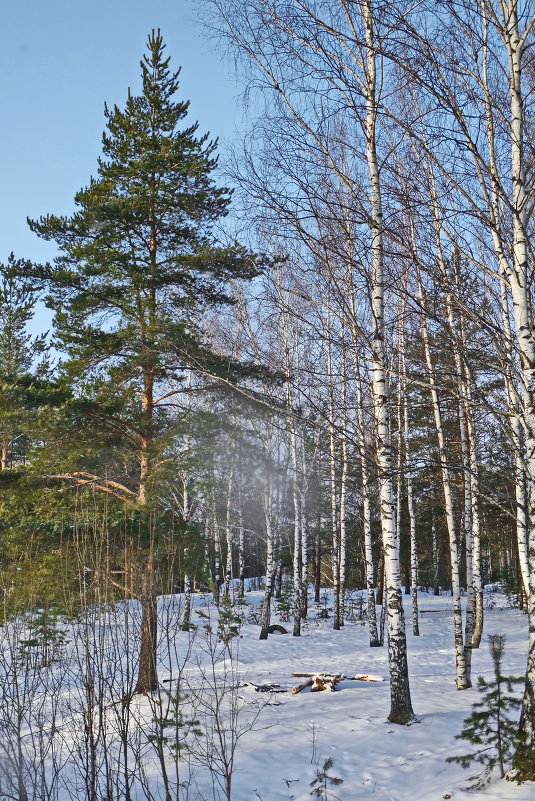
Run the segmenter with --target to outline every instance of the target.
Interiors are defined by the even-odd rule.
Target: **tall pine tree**
[[[129,93],[124,109],[105,107],[107,125],[96,177],[75,196],[77,210],[72,217],[45,216],[28,224],[40,237],[57,242],[60,253],[54,264],[39,268],[38,274],[49,286],[48,304],[54,309],[59,346],[69,356],[63,369],[72,384],[75,400],[72,407],[78,421],[110,435],[129,449],[137,467],[128,478],[114,476],[113,485],[107,477],[76,473],[66,477],[75,483],[88,482],[137,506],[145,516],[147,543],[145,563],[136,593],[142,605],[141,650],[136,692],[148,692],[156,687],[156,597],[154,577],[155,528],[151,514],[157,501],[159,477],[167,460],[166,449],[173,431],[172,407],[186,370],[237,380],[246,369],[214,353],[203,331],[201,322],[207,310],[231,302],[227,284],[233,279],[250,279],[258,273],[259,261],[240,246],[225,247],[214,244],[213,225],[228,212],[230,190],[216,187],[213,179],[215,142],[197,136],[197,124],[182,128],[190,104],[176,100],[179,72],[171,72],[159,30],[148,37],[148,52],[141,61],[142,91],[139,97]]]

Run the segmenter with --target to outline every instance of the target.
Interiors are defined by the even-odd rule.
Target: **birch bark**
[[[328,388],[329,466],[330,488],[331,527],[332,535],[332,565],[333,587],[333,629],[340,630],[340,540],[338,506],[337,465],[335,430],[335,420],[334,385],[332,361],[332,336],[330,314],[328,314],[326,323],[327,331],[327,376]]]
[[[339,575],[339,621],[340,627],[344,627],[346,575],[347,535],[347,498],[349,465],[348,458],[347,428],[348,424],[347,405],[347,369],[345,348],[343,348],[341,356],[342,360],[341,414],[341,464],[340,487],[340,526]],[[344,338],[342,334],[342,342]]]
[[[365,121],[366,153],[369,181],[372,270],[371,280],[372,338],[372,391],[377,430],[377,458],[379,474],[379,494],[387,602],[388,649],[391,684],[391,706],[389,721],[406,724],[414,719],[409,685],[405,626],[401,590],[399,540],[395,526],[392,469],[392,456],[388,414],[389,401],[386,371],[384,288],[384,230],[381,187],[377,150],[377,112],[378,60],[372,2],[366,1],[360,6],[365,30],[366,72],[366,117]]]
[[[233,457],[232,455],[228,478],[226,504],[226,550],[225,573],[225,595],[227,599],[233,599],[234,595],[233,578],[233,561],[234,539],[234,534],[232,522],[232,501],[234,478],[234,470]]]
[[[431,396],[439,456],[441,464],[441,472],[450,555],[454,628],[454,639],[456,659],[456,683],[458,689],[465,689],[471,686],[467,670],[463,638],[460,576],[459,565],[460,559],[454,512],[450,475],[447,463],[441,411],[430,347],[427,320],[425,312],[421,316],[421,330],[425,361],[427,370],[427,379]],[[421,308],[425,310],[425,298],[420,268],[417,263],[416,270],[418,286],[418,301]]]
[[[276,566],[274,558],[274,539],[272,523],[273,507],[273,487],[271,466],[268,465],[266,473],[266,479],[263,497],[263,502],[266,537],[266,580],[264,596],[261,613],[261,626],[260,639],[267,639],[270,624],[271,604],[273,593]]]
[[[375,566],[374,562],[371,517],[370,479],[367,458],[365,432],[361,368],[358,353],[358,342],[354,328],[352,332],[353,346],[353,354],[356,390],[357,438],[360,466],[363,528],[368,618],[370,647],[377,647],[381,645],[378,632],[376,608],[375,585]]]
[[[293,397],[291,381],[292,371],[292,364],[290,346],[290,337],[288,321],[284,313],[283,318],[283,328],[286,375],[286,396],[287,416],[286,420],[289,440],[293,512],[293,580],[294,603],[293,611],[294,615],[293,636],[300,636],[301,632],[302,602],[302,551],[301,528],[301,516],[298,481],[298,471],[299,467],[296,426],[293,414]]]
[[[510,94],[511,175],[512,181],[512,232],[513,236],[512,263],[508,276],[511,289],[515,330],[520,356],[523,381],[524,419],[526,434],[526,461],[530,487],[529,498],[529,530],[528,539],[529,585],[528,607],[529,625],[529,643],[525,686],[520,724],[522,743],[514,757],[518,774],[535,780],[535,490],[535,334],[531,304],[528,256],[528,205],[529,197],[526,186],[524,155],[524,101],[522,79],[522,64],[529,32],[535,23],[535,13],[531,16],[522,34],[519,29],[518,0],[500,0],[504,22],[501,32],[508,57]]]
[[[491,222],[491,233],[499,269],[500,283],[500,301],[503,330],[503,370],[510,415],[509,419],[514,462],[517,542],[522,581],[525,597],[529,597],[528,526],[527,513],[525,452],[519,399],[514,376],[516,359],[509,304],[509,279],[510,267],[502,227],[504,200],[501,189],[502,184],[496,151],[496,127],[494,119],[495,105],[490,87],[489,74],[489,23],[485,2],[481,2],[482,37],[482,84],[485,114],[490,186],[488,197],[489,215]]]
[[[401,321],[400,354],[400,398],[402,405],[402,411],[404,435],[404,453],[406,472],[407,505],[409,521],[409,538],[411,581],[411,601],[413,636],[419,636],[418,581],[418,561],[416,531],[416,519],[415,514],[412,472],[410,462],[410,442],[409,407],[407,389],[407,374],[405,352],[405,325],[403,308]]]

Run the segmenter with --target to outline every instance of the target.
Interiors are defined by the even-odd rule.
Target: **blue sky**
[[[39,261],[53,258],[54,246],[38,239],[27,227],[26,218],[48,213],[67,214],[73,210],[73,197],[95,171],[104,127],[103,103],[123,105],[130,85],[135,93],[140,87],[139,61],[144,52],[148,33],[153,28],[161,28],[174,67],[182,66],[180,96],[191,101],[189,121],[199,120],[200,130],[225,139],[230,139],[241,116],[237,99],[238,90],[230,66],[219,57],[214,44],[205,34],[195,12],[195,0],[56,0],[5,0],[2,4],[3,41],[0,50],[0,97],[2,101],[3,123],[0,129],[0,260],[4,261],[12,250],[19,256]]]

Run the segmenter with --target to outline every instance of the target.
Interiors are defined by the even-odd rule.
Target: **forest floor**
[[[313,798],[311,784],[327,758],[335,760],[328,774],[344,782],[327,788],[329,800],[352,801],[433,801],[444,798],[470,798],[474,801],[524,801],[535,798],[534,784],[518,785],[495,776],[484,790],[467,792],[468,777],[478,772],[477,762],[466,769],[445,761],[448,756],[471,752],[475,746],[455,738],[480,695],[475,687],[479,673],[491,681],[494,673],[487,643],[488,634],[507,634],[502,672],[512,675],[524,674],[527,649],[527,619],[519,610],[507,607],[507,600],[500,594],[489,595],[485,616],[485,632],[480,649],[473,652],[473,688],[462,692],[456,689],[450,597],[422,594],[419,599],[421,610],[437,610],[420,615],[420,637],[412,636],[410,621],[410,597],[405,595],[410,679],[413,707],[419,721],[408,727],[387,723],[390,702],[386,648],[368,648],[368,627],[358,622],[348,622],[341,631],[333,631],[330,620],[318,618],[314,607],[300,637],[292,637],[290,624],[282,622],[289,630],[288,635],[271,635],[267,641],[259,641],[259,625],[246,623],[241,627],[237,663],[241,681],[262,684],[276,683],[289,692],[272,694],[256,693],[253,687],[244,687],[239,701],[254,704],[260,695],[268,704],[260,714],[257,730],[249,731],[237,745],[232,797],[234,801],[302,801]],[[383,682],[342,681],[335,692],[301,692],[292,696],[290,688],[304,679],[292,678],[292,672],[314,671],[383,677]],[[260,603],[262,593],[248,592],[246,601],[254,607]]]
[[[359,619],[359,594],[354,594],[351,617],[340,632],[332,629],[330,592],[318,607],[311,603],[300,637],[291,636],[291,624],[274,615],[272,619],[290,630],[261,641],[258,614],[263,592],[252,590],[241,607],[241,626],[223,605],[221,621],[209,595],[194,595],[192,631],[181,631],[183,599],[180,594],[159,597],[159,690],[147,696],[127,694],[134,682],[140,607],[133,601],[88,610],[87,617],[63,622],[57,655],[45,669],[35,653],[33,666],[23,670],[21,656],[33,648],[15,622],[0,629],[0,681],[4,701],[0,708],[0,798],[23,798],[12,767],[24,758],[23,777],[29,801],[83,801],[108,798],[147,801],[312,801],[438,801],[445,799],[483,801],[534,801],[535,784],[518,785],[494,775],[486,789],[468,792],[469,778],[481,767],[476,763],[465,769],[446,757],[473,752],[476,746],[456,738],[480,694],[477,689],[477,675],[493,680],[493,668],[487,641],[489,634],[506,634],[502,673],[519,676],[525,672],[528,633],[526,616],[509,605],[501,593],[486,593],[484,639],[473,655],[473,689],[456,690],[451,598],[420,593],[420,637],[412,635],[410,596],[405,596],[410,684],[417,721],[408,727],[389,724],[390,696],[386,647],[370,648],[367,625]],[[304,679],[291,674],[324,672],[352,677],[368,674],[379,681],[341,680],[334,692],[290,691]],[[328,760],[328,776],[341,782],[314,783]],[[258,692],[258,685],[278,685],[277,692]],[[225,787],[225,774],[232,774],[232,788]],[[227,644],[220,639],[224,633],[231,635]]]

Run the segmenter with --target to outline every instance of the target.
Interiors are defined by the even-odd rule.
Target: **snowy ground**
[[[455,689],[452,625],[448,596],[421,595],[420,608],[445,611],[420,615],[421,637],[413,637],[408,624],[409,665],[413,706],[420,722],[405,728],[387,723],[389,692],[386,648],[369,649],[367,627],[358,623],[347,623],[342,631],[334,632],[324,620],[310,622],[300,638],[289,635],[271,635],[267,641],[258,641],[259,626],[244,624],[239,645],[239,661],[243,679],[258,683],[277,683],[288,688],[300,681],[291,677],[293,671],[341,672],[349,676],[367,672],[386,678],[382,683],[344,681],[337,692],[278,694],[271,697],[272,704],[263,711],[261,724],[273,727],[248,734],[238,748],[233,798],[238,801],[260,798],[264,801],[304,801],[311,798],[310,783],[327,757],[335,759],[330,774],[343,779],[343,784],[331,789],[332,797],[347,801],[432,801],[446,797],[510,801],[535,798],[535,787],[496,780],[482,792],[466,792],[467,777],[477,771],[477,765],[467,770],[445,761],[447,756],[472,750],[470,743],[454,740],[479,693],[476,689],[460,692]],[[503,672],[516,675],[525,672],[527,620],[518,610],[507,608],[486,609],[485,633],[505,633],[507,637]],[[485,637],[480,649],[473,654],[473,674],[492,678],[492,665]],[[259,601],[250,593],[248,597],[253,604]],[[254,701],[255,692],[247,690]]]
[[[411,635],[409,596],[405,596],[412,700],[418,722],[406,728],[387,723],[390,704],[386,647],[369,649],[367,625],[348,621],[341,631],[332,631],[331,620],[322,619],[312,604],[300,638],[287,634],[259,641],[259,623],[245,622],[229,646],[235,658],[231,662],[213,633],[211,654],[207,648],[206,624],[217,632],[216,612],[206,596],[195,596],[193,618],[198,631],[180,632],[181,596],[160,598],[160,693],[123,703],[124,690],[135,671],[132,654],[137,654],[135,604],[118,605],[106,620],[97,609],[93,624],[65,624],[63,656],[45,669],[37,667],[19,674],[19,696],[13,693],[13,657],[20,652],[10,643],[7,625],[2,630],[3,703],[0,707],[0,799],[19,797],[11,766],[16,736],[23,743],[24,777],[29,801],[79,801],[96,800],[167,801],[161,772],[169,770],[170,801],[217,801],[226,797],[216,784],[222,773],[218,761],[218,732],[213,729],[216,692],[221,718],[235,717],[233,726],[244,733],[236,746],[231,801],[311,801],[312,782],[328,757],[335,760],[329,774],[344,781],[329,788],[328,801],[439,801],[443,798],[495,801],[534,801],[534,784],[519,786],[496,777],[484,791],[467,793],[467,778],[477,772],[477,764],[467,769],[444,761],[449,756],[472,751],[473,745],[455,739],[479,694],[477,690],[456,691],[450,597],[420,594],[420,609],[438,611],[420,615],[421,637]],[[527,620],[518,610],[506,607],[503,595],[488,596],[495,607],[485,609],[485,633],[481,648],[473,653],[473,680],[480,674],[491,680],[493,673],[486,637],[494,632],[507,635],[502,672],[518,676],[526,670]],[[189,737],[194,749],[173,762],[173,725],[161,729],[161,754],[157,753],[154,720],[166,718],[165,705],[177,690],[193,700],[202,735]],[[383,677],[385,681],[369,682],[343,680],[336,692],[289,692],[301,679],[292,677],[292,672],[326,672]],[[263,594],[248,591],[244,617],[252,620]],[[39,753],[47,764],[49,789],[44,793],[45,778],[35,780],[34,766],[39,764]],[[245,682],[277,684],[288,692],[259,693]],[[90,746],[95,748],[95,793],[88,792]],[[98,677],[99,701],[87,676]],[[94,742],[90,742],[88,723],[90,712],[95,730]],[[20,709],[20,733],[12,726]],[[223,745],[228,755],[229,733],[227,728]],[[182,710],[186,718],[190,712],[187,700]],[[108,790],[105,781],[116,782]]]

